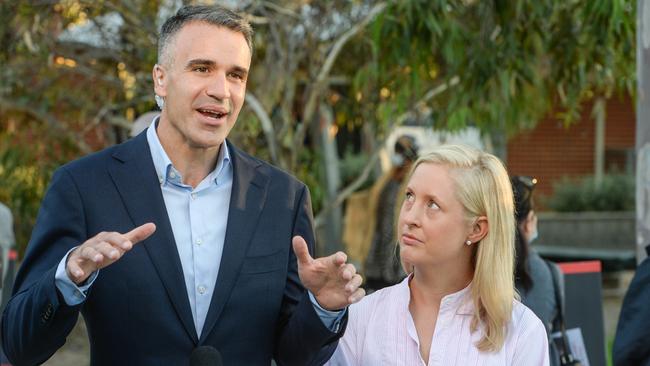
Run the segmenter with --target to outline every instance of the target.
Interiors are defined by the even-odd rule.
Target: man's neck
[[[172,163],[175,169],[179,171],[183,179],[183,183],[189,185],[194,188],[214,170],[219,156],[221,147],[226,145],[223,141],[218,147],[210,148],[194,147],[189,145],[187,142],[174,137],[175,135],[167,133],[162,125],[159,125],[156,131],[162,147]]]
[[[183,183],[191,186],[194,188],[213,171],[216,165],[219,154],[219,150],[215,151],[214,149],[203,149],[199,151],[190,149],[179,149],[173,150],[171,154],[163,144],[163,146],[174,166],[180,173],[183,178]],[[220,147],[225,146],[223,142]]]

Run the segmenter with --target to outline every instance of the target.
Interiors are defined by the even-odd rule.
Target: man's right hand
[[[70,253],[66,265],[66,271],[68,276],[74,283],[78,285],[82,283],[95,271],[105,267],[117,261],[137,243],[149,237],[157,229],[154,223],[146,223],[124,234],[113,232],[102,232],[89,239]]]

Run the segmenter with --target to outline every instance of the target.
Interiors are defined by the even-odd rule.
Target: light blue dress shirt
[[[179,171],[175,168],[161,144],[156,132],[157,117],[147,129],[147,139],[172,229],[182,267],[191,310],[197,333],[200,337],[219,272],[225,237],[233,179],[233,170],[228,148],[221,148],[215,169],[194,188],[185,184]],[[77,305],[84,301],[86,293],[100,271],[95,271],[83,286],[78,287],[68,278],[65,268],[68,253],[59,264],[55,278],[56,285],[68,305]],[[344,311],[334,312],[323,309],[310,292],[310,298],[319,316],[325,325],[334,332],[338,330]],[[228,147],[225,141],[223,146]]]

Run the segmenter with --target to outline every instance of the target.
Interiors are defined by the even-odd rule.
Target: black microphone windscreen
[[[190,366],[223,366],[222,358],[218,350],[211,346],[200,346],[193,350],[190,356]]]

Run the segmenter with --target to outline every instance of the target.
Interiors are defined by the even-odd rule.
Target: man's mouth
[[[198,109],[198,112],[204,115],[204,116],[216,119],[220,119],[228,115],[228,113],[224,111],[220,111],[205,109]]]

